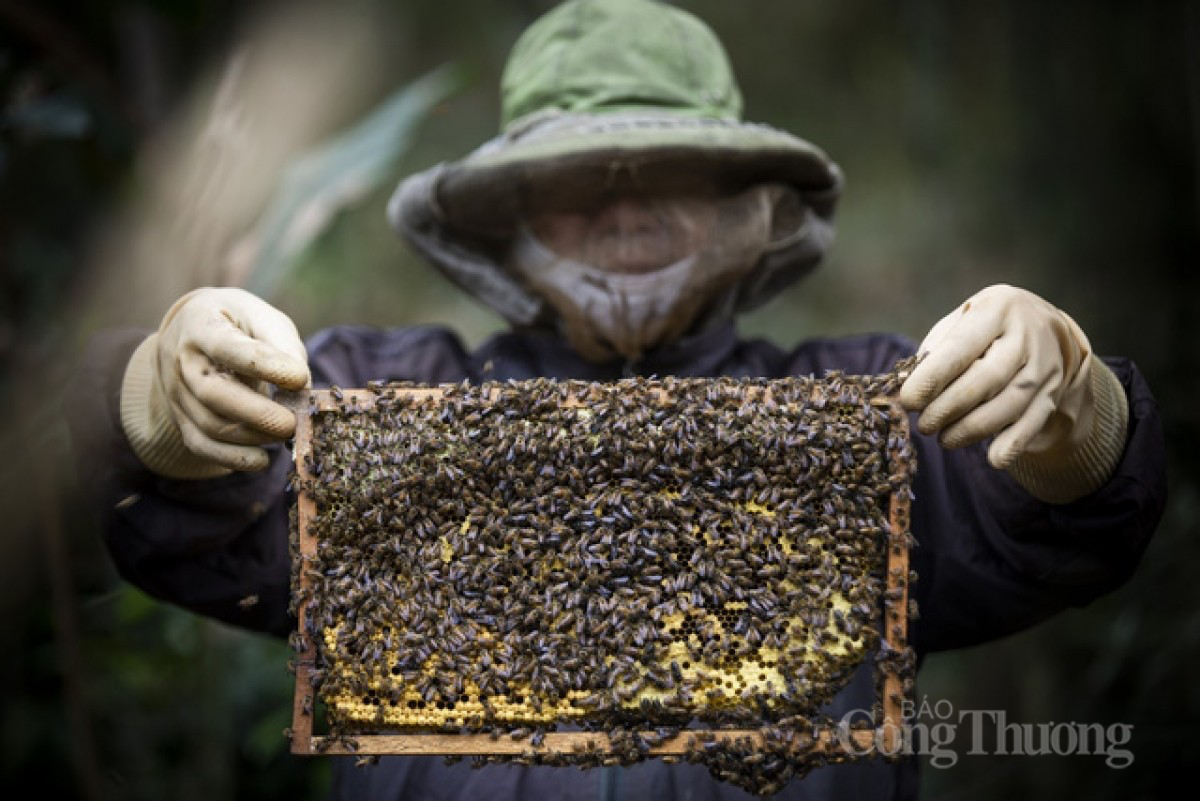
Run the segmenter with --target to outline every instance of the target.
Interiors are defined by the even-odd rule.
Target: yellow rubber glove
[[[237,470],[254,471],[266,468],[269,457],[261,445],[288,439],[295,431],[295,414],[268,398],[268,383],[292,390],[305,388],[311,383],[304,346],[291,319],[251,293],[235,288],[200,288],[185,295],[167,312],[157,332],[146,339],[132,355],[122,382],[120,410],[123,430],[139,459],[153,472],[170,478],[189,479],[213,478]]]
[[[924,357],[901,386],[900,401],[909,411],[921,411],[917,426],[923,434],[938,434],[941,445],[952,449],[995,437],[988,449],[988,461],[998,469],[1007,469],[1028,492],[1049,503],[1066,503],[1093,492],[1107,481],[1121,458],[1127,436],[1128,406],[1124,391],[1115,375],[1092,352],[1085,334],[1069,316],[1033,293],[1004,284],[983,289],[935,325],[919,347]]]

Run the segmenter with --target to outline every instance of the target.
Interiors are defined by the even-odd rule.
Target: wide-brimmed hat
[[[452,278],[514,322],[529,322],[541,304],[496,270],[488,246],[501,247],[510,237],[531,197],[584,195],[622,189],[667,190],[701,184],[719,192],[735,192],[757,183],[777,183],[793,188],[805,206],[807,241],[797,241],[792,253],[774,253],[772,274],[781,266],[804,267],[786,278],[788,283],[815,266],[832,239],[831,221],[842,183],[841,170],[820,148],[783,130],[742,120],[742,98],[723,46],[706,24],[684,10],[653,0],[566,0],[533,23],[516,42],[502,76],[502,133],[459,161],[441,164],[401,182],[388,207],[393,225]],[[748,282],[775,292],[783,275],[759,275]],[[733,304],[739,310],[756,304],[748,296]]]

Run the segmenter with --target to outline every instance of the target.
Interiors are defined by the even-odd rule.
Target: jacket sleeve
[[[910,639],[919,654],[974,645],[1025,629],[1067,608],[1083,606],[1122,585],[1130,577],[1161,518],[1166,498],[1164,433],[1156,402],[1136,366],[1126,359],[1104,359],[1124,386],[1130,409],[1128,439],[1121,462],[1107,484],[1090,495],[1066,505],[1049,505],[1031,496],[1004,471],[991,468],[986,457],[986,442],[950,451],[916,430],[916,413],[908,420],[917,460],[910,528],[916,542],[909,561],[919,575],[914,589],[921,617],[910,626]],[[820,374],[828,368],[865,373],[888,373],[898,361],[915,353],[914,342],[885,334],[838,340],[816,340],[797,349],[789,358],[788,372]]]
[[[295,626],[289,614],[290,586],[289,514],[294,496],[290,488],[291,454],[283,445],[270,446],[270,466],[262,473],[235,473],[218,479],[182,481],[162,478],[148,471],[132,452],[119,423],[119,389],[129,357],[148,331],[111,331],[95,336],[85,348],[74,385],[64,401],[82,491],[95,513],[108,550],[120,575],[152,596],[236,626],[285,637]],[[343,327],[320,332],[307,343],[314,386],[363,386],[370,380],[461,381],[467,360],[459,340],[444,329],[425,327],[387,330]]]
[[[284,446],[272,446],[269,466],[263,473],[239,473],[213,480],[175,480],[159,477],[145,468],[130,448],[119,423],[119,392],[124,369],[132,352],[149,332],[117,331],[100,333],[87,344],[77,373],[79,378],[64,402],[83,499],[93,508],[108,551],[121,577],[155,597],[242,628],[283,636],[293,627],[288,615],[290,569],[288,526],[290,456]]]
[[[921,618],[913,625],[913,642],[919,653],[967,646],[1022,630],[1068,607],[1081,607],[1121,586],[1130,578],[1161,519],[1167,494],[1164,432],[1155,400],[1135,364],[1125,359],[1104,359],[1124,386],[1130,409],[1128,440],[1120,463],[1108,483],[1090,495],[1065,505],[1046,504],[1032,497],[1005,472],[990,468],[984,444],[948,452],[932,438],[916,434],[918,462],[912,523],[917,543],[913,561],[919,574],[917,596],[921,601]]]

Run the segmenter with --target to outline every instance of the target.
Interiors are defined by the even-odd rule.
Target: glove
[[[215,478],[235,470],[254,471],[265,469],[269,457],[262,444],[289,439],[296,427],[293,412],[269,399],[269,383],[293,390],[311,386],[306,351],[291,319],[256,296],[237,288],[200,288],[185,295],[167,312],[158,331],[146,339],[133,354],[123,376],[120,403],[121,426],[136,455],[150,470],[165,477],[181,479]]]
[[[1086,336],[1069,316],[1031,292],[1006,285],[995,285],[982,290],[936,324],[919,347],[922,358],[901,386],[900,401],[909,411],[921,411],[917,427],[923,434],[937,434],[943,447],[958,448],[995,436],[986,453],[991,466],[1007,470],[1029,493],[1049,503],[1067,503],[1098,489],[1109,479],[1122,455],[1127,435],[1128,407],[1125,393],[1116,376],[1092,353]]]

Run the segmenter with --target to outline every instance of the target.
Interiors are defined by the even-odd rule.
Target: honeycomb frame
[[[293,754],[421,755],[519,757],[533,753],[557,755],[604,754],[613,747],[603,731],[546,731],[533,745],[527,737],[497,737],[489,733],[428,731],[356,733],[351,737],[316,732],[313,693],[318,648],[307,626],[309,601],[303,596],[296,606],[298,625],[293,635],[295,683],[292,723],[288,733]],[[319,544],[311,529],[317,513],[313,499],[304,489],[312,453],[315,416],[338,413],[344,409],[367,410],[382,397],[379,387],[368,388],[315,390],[282,395],[277,399],[296,410],[297,424],[293,450],[295,490],[293,559],[301,566],[315,556]],[[907,644],[909,609],[909,548],[912,544],[909,521],[911,493],[907,482],[892,491],[888,505],[889,531],[883,569],[886,577],[877,615],[893,643]],[[856,757],[876,747],[880,753],[895,753],[902,720],[902,704],[912,688],[900,671],[887,669],[881,663],[876,669],[878,694],[872,707],[877,711],[871,728],[855,728],[848,733]],[[749,728],[686,729],[647,748],[646,757],[678,757],[687,755],[701,742],[764,744],[763,732]],[[805,750],[808,754],[849,755],[845,738],[839,738],[831,725],[818,726]],[[889,435],[909,440],[908,416],[894,396],[872,398],[870,404],[887,408],[890,425]],[[451,386],[387,386],[388,398],[407,398],[417,402],[438,402]],[[302,568],[296,572],[301,590],[310,590],[310,579]]]

